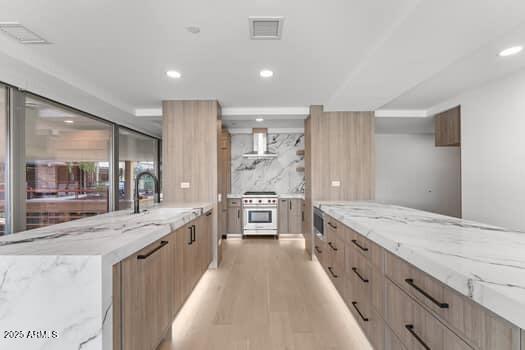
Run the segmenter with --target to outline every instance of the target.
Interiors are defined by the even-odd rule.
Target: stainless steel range
[[[244,230],[243,235],[273,235],[277,236],[278,232],[278,195],[274,192],[245,192],[242,197]]]

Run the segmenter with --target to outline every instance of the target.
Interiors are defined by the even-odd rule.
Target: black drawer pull
[[[427,350],[431,350],[431,349],[420,337],[414,330],[414,326],[412,324],[408,324],[404,326],[418,342]]]
[[[339,276],[335,274],[334,273],[332,267],[327,267],[329,271],[334,278],[338,278]]]
[[[439,307],[444,309],[449,308],[449,304],[447,303],[442,303],[433,298],[433,297],[419,287],[415,284],[413,279],[409,278],[404,280],[406,281],[405,282],[431,301],[433,303]]]
[[[330,247],[331,248],[335,251],[338,251],[338,248],[337,248],[332,245],[332,242],[328,242],[328,244]]]
[[[331,222],[328,222],[328,225],[334,229],[337,229],[337,226],[332,224]]]
[[[210,211],[206,213],[206,216],[211,216],[212,215],[212,211]]]
[[[315,246],[315,250],[319,253],[321,254],[322,253],[321,249],[317,246]]]
[[[357,242],[358,241],[354,239],[353,241],[352,239],[352,243],[362,250],[363,251],[368,251],[368,248],[362,246]]]
[[[158,246],[146,254],[142,255],[138,255],[137,258],[138,260],[142,260],[146,259],[157,251],[161,249],[161,248],[169,243],[168,241],[161,241],[159,246]]]
[[[363,316],[363,315],[357,306],[358,303],[354,301],[352,301],[352,304],[355,309],[364,322],[368,322],[369,320],[369,319]]]
[[[189,242],[187,242],[188,245],[192,245],[193,241],[193,230],[192,226],[189,226],[188,228],[190,231]]]
[[[369,282],[369,280],[365,278],[364,279],[358,271],[356,267],[352,267],[352,271],[359,277],[362,282],[367,283]]]
[[[192,238],[192,242],[195,242],[196,240],[196,226],[194,225],[192,225],[192,230],[193,234]]]

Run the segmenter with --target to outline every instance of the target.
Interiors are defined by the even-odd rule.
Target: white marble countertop
[[[132,214],[132,210],[125,210],[113,212],[68,222],[0,237],[0,256],[17,255],[93,256],[109,257],[112,263],[116,262],[175,230],[213,207],[210,203],[164,203],[150,208],[139,214]]]
[[[242,194],[240,194],[228,193],[227,196],[228,199],[240,199],[242,196]]]
[[[0,329],[27,332],[31,330],[44,330],[56,332],[57,338],[38,339],[0,337],[0,349],[21,350],[36,350],[51,349],[55,350],[88,349],[112,350],[113,340],[112,320],[113,304],[113,265],[168,234],[213,208],[212,203],[164,203],[139,214],[131,214],[131,210],[123,210],[11,235],[0,238]]]
[[[497,227],[403,207],[372,202],[316,202],[314,206],[408,262],[505,319],[525,330],[525,263],[525,232],[512,231]]]

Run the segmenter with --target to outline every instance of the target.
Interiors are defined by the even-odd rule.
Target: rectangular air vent
[[[25,27],[19,23],[15,22],[0,22],[0,30],[12,38],[18,41],[23,44],[49,44],[49,42],[30,30]]]
[[[277,40],[281,39],[282,34],[282,30],[284,19],[283,17],[249,17],[250,35],[251,39],[260,40]]]

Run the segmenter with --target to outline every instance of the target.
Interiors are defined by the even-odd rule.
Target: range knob
[[[250,198],[249,202],[252,203],[252,200]]]
[[[262,200],[259,199],[259,203],[262,203]]]

